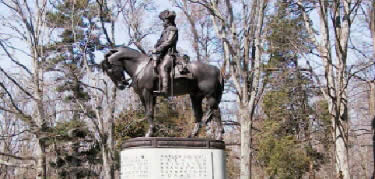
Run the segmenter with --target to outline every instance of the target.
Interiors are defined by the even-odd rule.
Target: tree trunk
[[[39,139],[39,140],[36,151],[37,158],[36,165],[37,174],[36,179],[46,179],[47,171],[46,163],[45,146],[44,142]]]
[[[112,139],[114,138],[109,137],[105,137],[106,139],[102,142],[106,142],[101,145],[102,155],[103,162],[104,178],[113,179],[115,178],[115,170],[113,157],[113,153],[114,153],[111,147]],[[110,128],[109,130],[111,130]],[[109,131],[108,133],[110,133]]]
[[[241,131],[241,146],[240,167],[240,179],[250,179],[251,177],[251,129],[251,125],[252,121],[250,119],[249,111],[245,105],[241,105],[240,107],[240,111]]]
[[[251,147],[252,139],[252,122],[257,102],[257,98],[260,94],[259,89],[261,66],[261,60],[262,52],[261,41],[262,43],[261,37],[264,17],[264,13],[265,1],[261,0],[258,3],[258,9],[256,17],[255,42],[255,57],[252,69],[253,69],[253,80],[250,82],[252,87],[249,92],[247,88],[243,88],[243,97],[240,103],[240,111],[241,133],[241,163],[240,168],[241,174],[240,179],[251,179],[252,159],[252,151]]]
[[[341,23],[341,9],[345,17],[350,17],[349,2],[344,2],[344,8],[343,10],[340,2],[335,0],[333,8],[326,0],[319,3],[320,33],[321,40],[318,47],[325,69],[326,89],[322,90],[329,106],[329,111],[332,117],[331,119],[332,125],[334,131],[332,136],[335,143],[336,174],[338,178],[349,179],[350,175],[348,159],[347,130],[348,119],[347,114],[346,78],[346,70],[347,44],[350,31],[350,25],[349,18],[343,18]],[[335,43],[337,64],[333,64],[333,59],[331,55],[330,33],[329,22],[329,11],[333,11],[336,18],[333,18]],[[334,69],[336,65],[336,72]]]
[[[370,107],[369,111],[371,119],[374,120],[375,118],[375,81],[373,80],[374,81],[370,81],[369,84],[370,88],[369,95],[369,109]]]
[[[199,38],[197,30],[195,26],[195,24],[194,20],[191,15],[186,8],[188,8],[187,1],[185,0],[183,0],[184,6],[185,7],[181,8],[183,11],[183,12],[187,18],[190,24],[190,29],[193,34],[193,47],[196,54],[197,61],[201,61],[201,57],[199,49]]]
[[[110,152],[105,145],[106,144],[102,144],[102,153],[103,165],[104,175],[103,177],[107,179],[114,179],[115,177],[114,173],[113,161]]]
[[[39,131],[46,131],[46,127],[45,114],[43,102],[43,91],[42,86],[40,82],[40,75],[42,72],[37,56],[37,50],[36,48],[32,48],[32,49],[34,53],[33,61],[34,85],[34,93],[36,106],[36,114],[35,112],[36,117],[35,118],[38,128]],[[37,139],[38,137],[38,142],[36,146],[37,165],[36,166],[37,174],[36,178],[39,179],[46,179],[46,173],[47,175],[46,168],[46,157],[45,152],[46,146],[44,140],[45,140],[45,136],[44,134],[36,133]]]
[[[352,10],[350,4],[351,1],[343,1],[345,2],[336,1],[336,5],[332,9],[336,10],[335,17],[333,21],[334,24],[341,23],[335,27],[335,35],[336,39],[335,46],[336,48],[337,70],[335,78],[336,87],[335,91],[336,91],[335,99],[331,99],[336,101],[336,109],[332,116],[334,116],[337,121],[335,121],[335,130],[336,158],[336,166],[337,172],[340,176],[342,174],[344,179],[348,179],[351,177],[350,174],[348,152],[348,128],[349,120],[347,112],[347,102],[348,100],[346,91],[347,89],[347,64],[348,40],[350,35],[350,31],[351,23],[350,17]],[[336,20],[340,19],[341,22]]]
[[[244,18],[242,30],[236,27],[239,21],[235,20],[236,16],[233,9],[232,1],[227,0],[223,1],[187,1],[202,5],[208,10],[215,31],[217,36],[221,41],[223,50],[224,63],[222,69],[225,69],[228,64],[230,76],[235,87],[236,92],[239,98],[238,103],[240,108],[239,113],[239,121],[241,125],[241,137],[240,172],[240,179],[251,179],[251,134],[252,116],[254,116],[255,110],[256,107],[262,92],[262,86],[260,86],[261,73],[262,37],[262,31],[265,5],[268,1],[260,0],[251,1],[254,3],[252,12],[248,11],[247,4],[249,2],[242,1],[242,15],[252,20]],[[249,59],[249,44],[250,40],[255,42],[255,57]],[[242,33],[245,33],[245,39],[243,38]],[[255,34],[249,33],[247,32],[255,32]],[[251,65],[248,64],[251,60]],[[243,42],[245,47],[242,46]]]
[[[374,166],[373,170],[373,174],[372,178],[375,178],[375,77],[372,77],[372,79],[370,82],[370,96],[369,94],[370,99],[369,100],[370,104],[369,105],[370,109],[369,109],[372,122],[373,141],[373,162],[374,160],[373,166]],[[371,35],[373,43],[373,59],[375,59],[375,2],[373,2],[370,6],[369,17],[370,15],[369,21],[369,25],[371,33]]]
[[[108,100],[108,98],[107,97],[107,102],[108,106],[107,107],[103,112],[104,112],[103,116],[105,123],[102,123],[103,127],[102,128],[106,130],[102,132],[105,134],[105,135],[103,139],[102,150],[103,166],[104,170],[104,178],[113,179],[115,178],[115,173],[114,152],[114,117],[116,94],[116,88],[112,86],[112,93]]]
[[[371,122],[373,136],[372,140],[373,144],[373,148],[372,146],[373,152],[373,162],[374,160],[373,167],[373,173],[372,178],[374,178],[375,176],[375,82],[374,80],[370,82],[369,101],[369,107],[370,115],[372,123]],[[374,44],[375,45],[375,41]],[[373,47],[375,48],[375,46]]]
[[[346,179],[350,179],[350,173],[348,161],[348,155],[347,140],[345,136],[348,136],[344,133],[346,133],[346,131],[342,124],[338,121],[336,121],[335,124],[335,144],[336,164],[336,174],[338,178]]]

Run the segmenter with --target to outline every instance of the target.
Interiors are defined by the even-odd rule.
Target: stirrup
[[[168,92],[166,92],[162,90],[157,90],[152,92],[158,96],[168,97]]]
[[[174,77],[175,79],[182,78],[193,79],[192,73],[186,73],[180,74],[182,73],[177,74],[177,72]]]

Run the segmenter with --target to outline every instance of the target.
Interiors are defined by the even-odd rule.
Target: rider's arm
[[[177,35],[177,28],[173,27],[168,30],[168,34],[166,35],[168,35],[166,41],[162,42],[155,50],[158,54],[159,53],[166,50],[176,41]]]
[[[154,48],[158,48],[156,47],[160,46],[161,42],[162,35],[157,41],[157,42],[154,46]]]

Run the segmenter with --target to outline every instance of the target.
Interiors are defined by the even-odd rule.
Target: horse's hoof
[[[136,122],[141,122],[147,120],[147,118],[140,118],[142,119],[137,119]]]
[[[222,135],[220,135],[216,137],[216,140],[218,140],[222,141],[223,139]]]
[[[144,136],[147,137],[152,137],[152,134],[150,133],[148,133]]]

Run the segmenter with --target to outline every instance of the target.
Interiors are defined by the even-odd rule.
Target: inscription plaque
[[[121,152],[121,179],[225,179],[225,157],[224,150],[220,149],[202,148],[195,148],[191,149],[185,148],[162,148],[146,147],[142,148],[136,147],[130,147],[132,148],[127,148]]]
[[[206,155],[200,154],[175,154],[173,155],[167,154],[160,156],[160,176],[164,178],[177,178],[175,177],[184,178],[202,178],[202,177],[206,178],[209,174],[207,170],[208,170],[208,161],[209,161]]]
[[[149,174],[150,164],[150,160],[145,157],[145,155],[126,156],[126,155],[122,157],[122,161],[127,161],[122,164],[122,169],[124,177],[128,178],[132,178],[136,177],[141,178],[147,178],[151,175]]]

